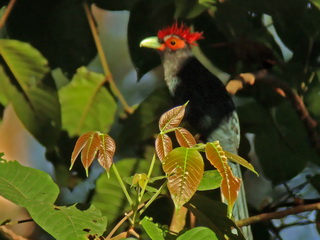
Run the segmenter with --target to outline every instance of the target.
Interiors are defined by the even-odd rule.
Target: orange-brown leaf
[[[196,146],[196,141],[192,134],[186,129],[181,127],[178,127],[175,131],[176,138],[181,147],[185,147],[189,148],[194,146],[195,144]]]
[[[98,132],[93,132],[88,139],[81,153],[81,159],[83,166],[84,167],[86,171],[86,175],[88,176],[88,169],[96,156],[100,146],[100,140]]]
[[[163,162],[163,169],[168,177],[168,181],[167,185],[174,203],[177,210],[181,208],[185,203],[189,201],[196,191],[199,185],[203,175],[204,171],[204,165],[203,160],[201,154],[197,150],[183,147],[179,147],[171,151],[165,158]]]
[[[88,140],[92,135],[96,133],[97,132],[87,132],[79,137],[75,145],[74,149],[72,153],[71,159],[71,163],[70,170],[71,170],[73,166],[76,159],[85,146]]]
[[[162,161],[172,149],[172,141],[170,137],[168,135],[164,134],[159,134],[156,139],[155,143],[155,147],[158,158]]]
[[[171,109],[163,114],[162,115],[160,118],[159,123],[159,128],[161,132],[165,131],[178,127],[184,117],[186,104],[184,105],[178,106],[174,108]]]
[[[233,175],[233,174],[229,165],[228,166],[227,158],[218,141],[216,141],[212,143],[207,143],[206,146],[205,150],[207,159],[208,159],[213,166],[218,170],[222,177],[221,190],[223,195],[227,201],[228,205],[229,215],[232,211],[232,209],[235,202],[238,196],[238,195],[240,188],[241,183],[241,179]]]
[[[108,172],[113,162],[113,158],[116,148],[116,146],[114,140],[107,134],[99,134],[100,142],[98,157],[98,161],[101,166]]]

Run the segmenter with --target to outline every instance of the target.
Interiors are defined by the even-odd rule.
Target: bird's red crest
[[[180,37],[185,40],[188,44],[195,44],[194,42],[198,40],[203,38],[202,34],[204,33],[200,32],[190,32],[190,27],[184,25],[183,23],[179,25],[176,21],[172,26],[165,28],[159,31],[158,32],[158,38],[161,39],[165,39],[163,38],[169,35],[175,35]]]

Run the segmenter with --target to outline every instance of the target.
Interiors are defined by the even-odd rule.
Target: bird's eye
[[[171,40],[170,44],[174,46],[176,43],[176,41],[175,40]]]

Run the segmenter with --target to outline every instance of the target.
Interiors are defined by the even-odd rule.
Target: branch
[[[320,210],[320,202],[317,202],[317,203],[305,205],[302,205],[288,209],[282,211],[269,213],[265,213],[254,216],[244,219],[240,220],[236,222],[237,226],[240,227],[246,226],[259,222],[264,221],[268,221],[274,219],[280,219],[286,217],[286,216],[315,210]]]
[[[0,30],[3,27],[6,21],[9,16],[16,1],[17,0],[11,0],[8,5],[7,8],[4,13],[1,19],[0,20]]]
[[[109,67],[107,63],[106,57],[103,50],[102,46],[94,20],[91,12],[87,3],[84,3],[84,7],[86,15],[87,16],[91,31],[94,39],[103,69],[106,76],[106,80],[108,81],[110,85],[112,90],[123,106],[126,112],[132,115],[133,111],[133,110],[128,104],[117,87],[112,77]]]

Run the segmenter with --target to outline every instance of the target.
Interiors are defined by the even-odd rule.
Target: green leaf
[[[185,203],[189,201],[196,191],[200,183],[204,170],[204,165],[202,157],[197,150],[183,147],[179,147],[171,151],[165,158],[163,162],[163,168],[164,172],[168,175],[168,183],[167,185],[169,190],[176,209],[179,210]]]
[[[227,217],[227,206],[220,202],[214,201],[206,197],[199,194],[195,194],[191,200],[185,205],[197,218],[201,225],[209,228],[216,234],[217,238],[222,240],[226,239],[226,235],[230,240],[245,240],[240,230],[236,225],[231,219]]]
[[[164,240],[163,233],[162,229],[158,227],[158,225],[153,222],[153,221],[146,217],[144,217],[141,221],[140,223],[145,231],[152,240]]]
[[[319,162],[319,158],[315,152],[314,148],[310,144],[310,140],[303,124],[299,118],[296,111],[292,106],[292,103],[288,101],[284,101],[271,109],[269,109],[260,104],[253,102],[239,107],[238,112],[242,131],[245,132],[254,133],[255,135],[254,141],[256,154],[259,158],[264,173],[274,184],[278,184],[284,181],[287,181],[296,176],[305,168],[307,161]]]
[[[49,70],[47,66],[47,60],[34,48],[30,44],[21,42],[14,40],[0,39],[0,54],[5,62],[0,62],[0,84],[7,100],[11,102],[19,118],[31,134],[42,144],[48,147],[53,145],[58,137],[61,125],[60,112],[60,106],[55,88],[52,87],[53,81],[48,74]]]
[[[216,235],[213,231],[208,228],[204,227],[197,227],[187,231],[178,237],[177,240],[191,240],[195,239],[208,240],[218,240],[217,236]]]
[[[120,214],[122,217],[125,212],[130,210],[130,207],[122,190],[119,184],[113,171],[110,171],[109,178],[107,173],[103,173],[97,180],[95,192],[93,196],[92,203],[94,206],[100,209],[104,216],[107,216],[109,222],[108,226],[109,230],[113,227],[115,223],[114,221],[118,218]],[[133,175],[138,172],[147,172],[149,167],[149,162],[143,159],[123,159],[115,163],[118,170],[122,178],[128,177]],[[156,175],[160,175],[160,166],[155,167],[154,174]],[[136,194],[135,189],[131,188],[128,192],[132,194]]]
[[[86,210],[80,210],[77,204],[69,207],[54,205],[59,193],[59,189],[48,174],[38,170],[22,166],[17,161],[6,161],[2,160],[0,163],[0,194],[4,197],[20,206],[25,207],[34,221],[42,228],[55,238],[61,240],[85,240],[89,234],[93,236],[101,236],[106,227],[107,219],[101,215],[101,212],[92,206]]]
[[[116,104],[111,94],[104,86],[106,80],[104,75],[88,71],[85,67],[80,67],[70,83],[59,90],[59,96],[62,108],[62,127],[68,132],[70,136],[80,135],[90,131],[95,131],[108,132],[113,122],[116,108]]]
[[[224,150],[225,154],[226,157],[230,160],[236,163],[237,163],[253,172],[258,176],[260,175],[255,171],[255,170],[253,166],[251,164],[241,157],[230,152]]]
[[[316,82],[316,84],[312,86],[309,86],[309,89],[306,94],[305,99],[305,103],[307,107],[307,108],[312,115],[313,116],[314,116],[319,123],[320,119],[320,107],[319,109],[320,101],[320,85],[319,80],[314,82]],[[320,79],[320,72],[318,72],[317,75],[317,79]]]
[[[221,186],[222,178],[218,170],[209,170],[204,172],[202,179],[199,185],[197,190],[200,191],[212,190],[220,187]]]

